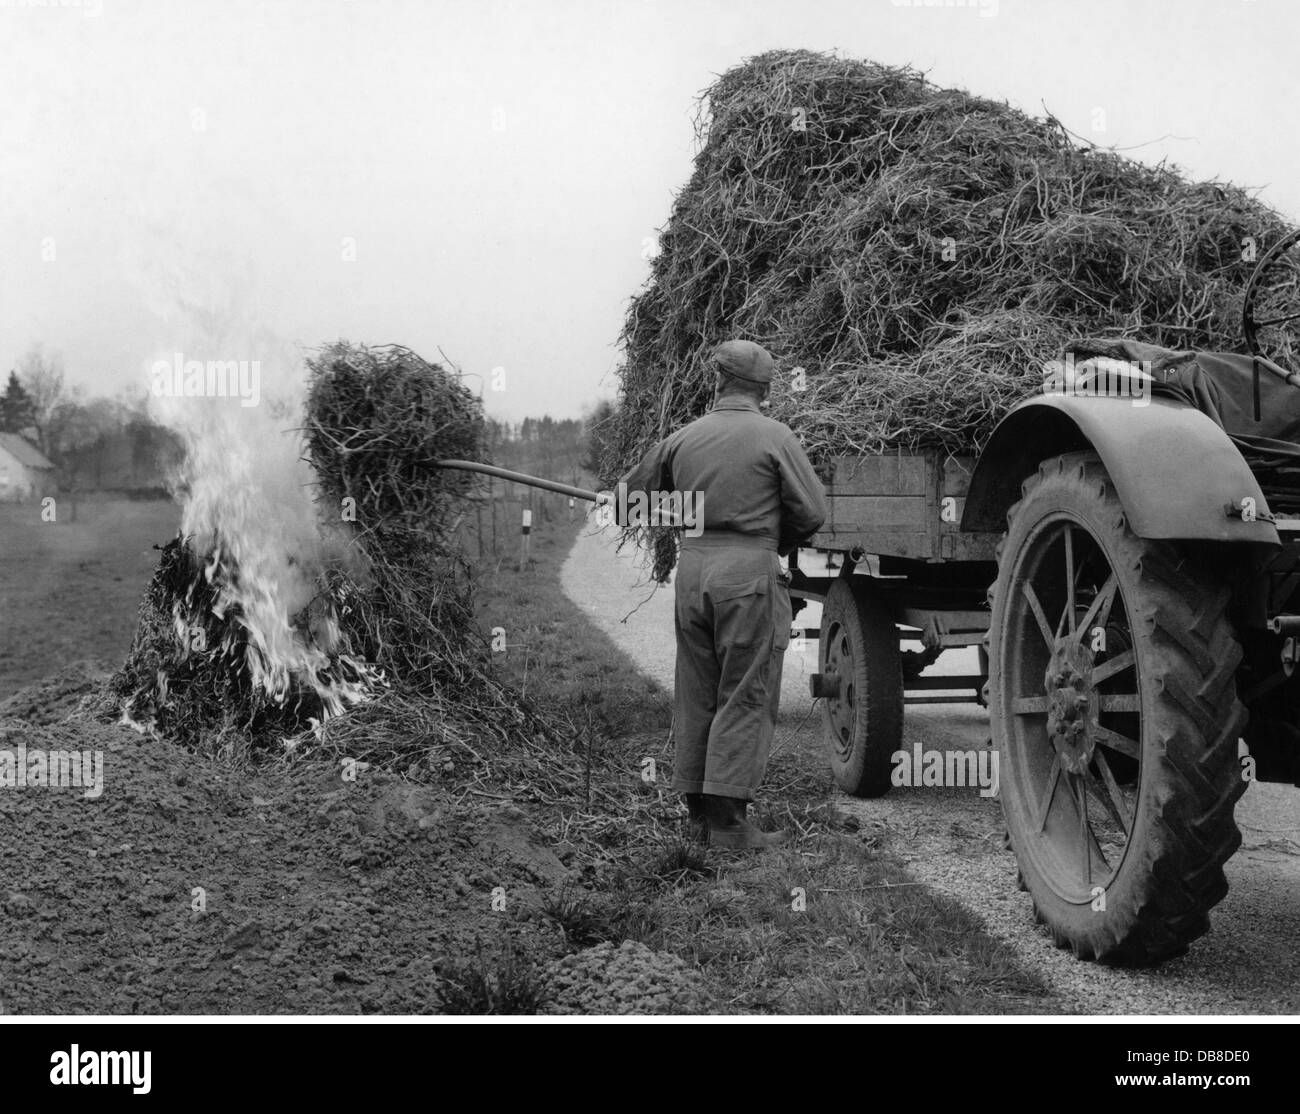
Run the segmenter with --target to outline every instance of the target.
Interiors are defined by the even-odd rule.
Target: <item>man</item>
[[[762,849],[784,841],[784,834],[764,834],[747,821],[747,806],[763,778],[775,728],[784,652],[789,643],[791,608],[786,575],[778,561],[813,534],[824,522],[828,510],[821,485],[792,430],[759,412],[769,390],[774,366],[770,353],[755,343],[732,339],[712,353],[717,373],[714,405],[707,414],[660,442],[623,480],[629,492],[680,492],[684,504],[690,492],[703,522],[683,538],[676,573],[675,769],[672,787],[685,795],[694,836],[720,847]]]

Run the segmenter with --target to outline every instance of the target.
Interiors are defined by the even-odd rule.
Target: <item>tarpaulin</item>
[[[1254,391],[1254,357],[1240,354],[1168,349],[1125,338],[1107,339],[1090,338],[1068,344],[1065,352],[1076,366],[1089,358],[1102,357],[1134,364],[1151,376],[1151,396],[1176,399],[1203,412],[1218,424],[1237,445],[1273,505],[1275,509],[1300,509],[1300,389],[1284,381],[1277,373],[1288,374],[1270,361],[1259,357],[1260,421],[1255,420]]]

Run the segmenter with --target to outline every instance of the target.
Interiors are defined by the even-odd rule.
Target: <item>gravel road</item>
[[[1189,954],[1153,970],[1114,969],[1077,961],[1033,922],[1029,897],[1017,889],[1014,857],[1002,847],[1003,820],[998,802],[974,789],[895,788],[886,798],[865,801],[839,794],[836,805],[867,823],[889,831],[891,849],[907,862],[913,875],[955,896],[982,918],[989,932],[1013,947],[1026,967],[1038,974],[1074,1012],[1099,1014],[1290,1015],[1300,1013],[1300,816],[1300,790],[1259,783],[1250,788],[1236,808],[1244,845],[1225,868],[1231,891],[1212,914],[1212,932],[1193,944]],[[616,554],[614,535],[589,528],[578,539],[561,572],[565,592],[647,673],[671,689],[673,672],[672,587],[654,590],[640,556],[628,549]],[[988,717],[980,706],[962,704],[909,707],[905,746],[969,749],[989,745]],[[820,715],[813,715],[805,676],[816,668],[816,646],[792,646],[786,662],[778,746],[793,733],[802,743],[821,732]],[[973,651],[949,652],[930,672],[976,672]],[[820,609],[812,605],[798,617],[809,627],[816,626]]]

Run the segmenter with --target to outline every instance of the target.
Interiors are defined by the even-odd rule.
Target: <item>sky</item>
[[[1166,158],[1197,178],[1220,177],[1251,188],[1290,218],[1300,218],[1300,164],[1294,126],[1300,10],[1293,0],[986,0],[925,6],[922,0],[529,0],[164,0],[0,0],[0,376],[36,343],[60,355],[69,381],[96,395],[145,390],[157,358],[254,359],[274,348],[283,366],[330,339],[404,344],[432,360],[453,360],[496,417],[573,416],[616,391],[617,341],[628,301],[650,274],[646,253],[691,171],[693,100],[718,74],[765,49],[802,47],[920,68],[936,83],[1007,101],[1036,116],[1048,110],[1074,132],[1152,163]]]

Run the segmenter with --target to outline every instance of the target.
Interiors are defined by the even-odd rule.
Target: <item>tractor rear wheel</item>
[[[1023,486],[1000,549],[998,578],[990,594],[990,716],[1000,759],[1000,792],[1012,847],[1040,923],[1081,958],[1146,965],[1180,954],[1209,927],[1208,912],[1228,891],[1222,867],[1241,842],[1232,811],[1246,784],[1237,758],[1245,717],[1233,679],[1242,654],[1227,615],[1229,590],[1185,548],[1135,537],[1103,466],[1094,453],[1072,453],[1047,460]]]

